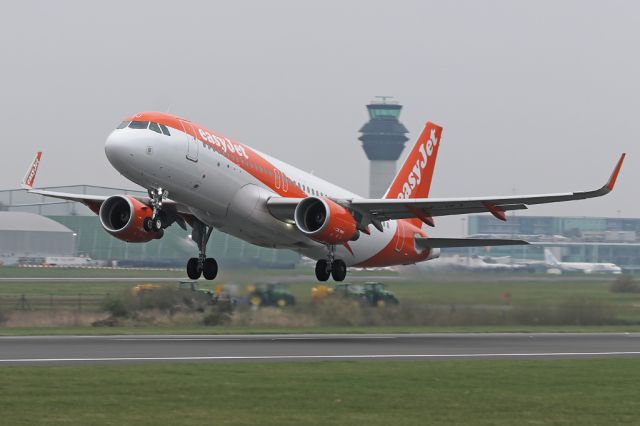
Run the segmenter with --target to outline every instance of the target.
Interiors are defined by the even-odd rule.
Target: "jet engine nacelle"
[[[356,222],[351,213],[345,208],[327,198],[308,197],[301,201],[297,206],[295,210],[294,217],[296,225],[299,230],[313,239],[326,244],[343,244],[349,241],[355,240],[359,237],[359,233]]]
[[[102,227],[113,236],[121,240],[128,242],[147,242],[151,240],[163,237],[163,231],[156,232],[152,231],[146,231],[143,224],[145,219],[153,217],[153,209],[149,206],[128,195],[117,195],[107,198],[102,204],[99,211],[99,216]]]

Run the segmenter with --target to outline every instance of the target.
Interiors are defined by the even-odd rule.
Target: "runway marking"
[[[212,337],[196,337],[174,338],[125,338],[114,338],[109,340],[133,342],[141,341],[145,342],[154,341],[245,341],[249,342],[265,340],[274,341],[307,340],[316,340],[320,341],[325,340],[341,339],[346,340],[388,340],[397,339],[397,337],[391,336],[366,336],[362,335],[358,336],[349,336],[345,337],[341,336],[302,336],[282,337],[260,336],[255,335],[248,338],[244,336],[238,337],[225,337],[219,338],[214,336]]]
[[[121,361],[200,361],[209,360],[213,361],[236,360],[291,360],[334,359],[382,359],[405,358],[409,359],[428,358],[488,358],[511,357],[556,357],[579,356],[609,356],[640,355],[640,351],[617,351],[615,352],[560,352],[538,353],[505,353],[451,354],[390,354],[336,355],[275,355],[253,356],[192,356],[160,357],[123,357],[101,358],[46,358],[0,359],[0,363],[27,363],[50,362],[98,362]]]

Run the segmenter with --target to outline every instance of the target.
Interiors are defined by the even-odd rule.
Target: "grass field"
[[[151,277],[184,277],[185,274],[183,270],[149,269],[115,269],[107,268],[101,269],[79,268],[36,268],[6,267],[0,267],[0,278],[8,278],[49,277],[56,278],[60,277],[75,278],[101,278],[110,277],[114,278],[123,277]]]
[[[446,278],[438,276],[421,279],[411,278],[383,280],[401,301],[421,303],[442,304],[505,304],[504,295],[509,294],[509,303],[534,304],[552,303],[564,299],[580,296],[621,305],[631,304],[640,306],[640,294],[615,294],[610,292],[609,288],[614,278],[604,276],[594,279],[582,279],[578,277],[564,278],[552,280],[545,276],[525,276],[511,277],[503,275],[474,277],[469,275],[454,275]],[[59,294],[63,295],[115,293],[155,278],[175,277],[177,281],[184,278],[184,274],[176,271],[157,271],[87,270],[86,275],[83,270],[46,269],[44,274],[43,269],[0,268],[0,277],[22,278],[43,276],[52,277],[87,278],[87,281],[73,281],[67,282],[53,281],[30,282],[10,281],[0,282],[0,295],[15,294]],[[199,281],[200,287],[212,289],[219,284],[236,284],[242,290],[248,285],[258,281],[274,281],[259,271],[255,275],[251,272],[241,275],[234,273],[223,274],[215,282]],[[305,275],[295,275],[286,281],[289,289],[301,303],[308,303],[311,298],[311,289],[318,284],[309,273]],[[92,281],[91,278],[140,277],[139,281],[127,282]],[[16,275],[7,273],[7,269],[25,273]],[[352,274],[357,277],[363,274]],[[306,270],[299,273],[305,274]]]
[[[235,284],[242,293],[250,283],[284,280],[298,301],[296,308],[286,308],[284,316],[271,315],[266,323],[248,326],[247,321],[236,321],[233,327],[200,327],[196,325],[168,324],[164,319],[158,332],[203,333],[261,333],[301,331],[306,332],[357,332],[361,330],[384,330],[389,332],[474,331],[581,331],[594,330],[635,331],[640,329],[640,293],[612,293],[609,288],[615,277],[605,276],[550,277],[546,275],[464,274],[413,276],[402,277],[386,272],[380,277],[378,272],[355,272],[349,276],[356,281],[372,275],[385,283],[399,298],[404,312],[419,312],[425,306],[444,312],[441,319],[404,323],[402,319],[384,322],[376,321],[357,327],[336,327],[337,321],[326,323],[315,321],[311,327],[308,316],[296,324],[296,315],[308,314],[311,303],[311,289],[318,284],[307,267],[293,270],[277,271],[225,271],[215,282],[199,281],[200,287],[211,289],[220,284]],[[49,332],[80,333],[91,333],[92,328],[88,327],[57,331],[39,326],[48,324],[43,314],[51,315],[52,324],[66,328],[88,325],[96,319],[64,316],[61,321],[54,318],[57,311],[64,310],[70,313],[99,313],[106,295],[123,295],[135,284],[151,282],[154,278],[175,278],[176,283],[162,282],[165,286],[177,286],[177,281],[184,276],[182,271],[145,270],[0,268],[0,276],[20,278],[35,277],[82,278],[82,281],[42,281],[34,282],[0,281],[0,312],[8,315],[24,306],[20,302],[23,296],[31,304],[19,316],[15,314],[11,326],[28,328],[0,328],[0,334],[45,334]],[[575,327],[589,322],[557,322],[553,319],[538,322],[546,327],[522,326],[533,322],[528,320],[507,324],[495,317],[513,309],[530,316],[543,315],[550,309],[565,309],[566,305],[570,309],[601,309],[612,314],[603,322],[590,322],[607,327]],[[99,334],[134,333],[149,329],[144,323],[140,329],[135,330],[131,327],[95,330]],[[135,281],[127,282],[91,280],[101,278],[138,277]],[[22,320],[30,311],[43,313],[31,323]],[[460,317],[447,318],[449,310]],[[365,327],[373,324],[382,327]]]
[[[390,362],[340,362],[181,364],[106,366],[5,367],[0,370],[0,394],[2,423],[9,425],[113,425],[126,424],[149,425],[165,424],[294,425],[308,424],[331,425],[446,425],[503,425],[526,424],[587,425],[634,425],[640,423],[640,401],[637,397],[640,363],[638,359],[598,360]]]

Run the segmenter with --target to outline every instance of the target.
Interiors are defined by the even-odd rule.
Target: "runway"
[[[421,360],[425,361],[463,359],[468,360],[493,359],[540,359],[624,357],[640,357],[640,333],[561,333],[521,334],[513,333],[441,334],[432,334],[312,335],[214,335],[74,336],[0,337],[0,366],[46,364],[83,364],[173,362],[242,362],[336,360]]]

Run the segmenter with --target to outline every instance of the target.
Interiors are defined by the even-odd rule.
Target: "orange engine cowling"
[[[349,241],[355,240],[359,237],[359,233],[355,219],[347,209],[327,198],[308,197],[301,201],[297,206],[295,210],[294,217],[297,228],[302,232],[317,241],[327,244],[343,244]]]
[[[153,209],[149,206],[128,195],[116,195],[108,198],[102,203],[99,212],[99,217],[101,224],[106,231],[118,239],[128,242],[147,242],[151,240],[161,238],[163,234],[162,229],[160,232],[146,231],[143,224],[145,219],[153,217]]]

